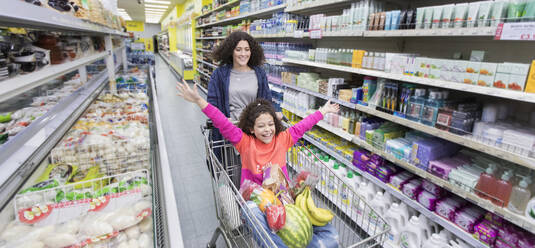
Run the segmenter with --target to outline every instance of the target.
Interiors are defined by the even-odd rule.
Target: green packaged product
[[[3,123],[11,121],[12,119],[11,117],[12,113],[10,112],[11,113],[0,114],[0,123]]]
[[[23,194],[28,192],[32,192],[39,191],[52,188],[59,186],[59,182],[58,181],[54,179],[50,179],[50,180],[43,181],[36,184],[19,192],[19,194]]]
[[[6,142],[7,142],[9,136],[8,133],[4,133],[0,134],[0,144],[2,144]]]
[[[63,183],[68,181],[76,174],[78,167],[67,164],[49,164],[45,170],[40,176],[37,180],[38,181],[43,181],[51,179],[56,179],[60,182],[64,182]]]
[[[87,181],[94,179],[99,178],[103,176],[104,175],[99,172],[99,166],[94,166],[86,170],[77,170],[71,178],[69,179],[67,184],[77,183]],[[89,187],[93,186],[92,185],[92,182],[77,184],[74,189],[79,189]]]

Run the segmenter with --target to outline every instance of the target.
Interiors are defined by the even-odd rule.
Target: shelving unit
[[[408,76],[400,74],[389,73],[381,71],[355,68],[344,66],[334,65],[309,61],[298,60],[289,58],[285,58],[281,61],[288,63],[313,67],[358,74],[394,80],[423,85],[449,89],[496,97],[532,103],[535,103],[535,94],[503,89],[479,86],[475,85],[452,82],[436,79],[432,79],[413,76]]]
[[[373,176],[357,168],[348,160],[336,152],[317,141],[309,135],[305,134],[303,137],[306,141],[312,144],[336,159],[338,161],[344,163],[347,167],[363,176],[365,178],[381,188],[397,199],[416,210],[434,222],[440,225],[453,234],[465,241],[469,244],[477,248],[488,248],[488,246],[475,239],[469,234],[448,220],[429,210],[414,200],[403,194],[400,190],[395,188],[390,185],[385,183]],[[387,245],[393,246],[391,243]],[[354,184],[347,184],[352,186]]]
[[[94,33],[114,35],[127,37],[128,33],[113,29],[77,18],[66,13],[64,14],[46,7],[42,7],[29,4],[23,1],[10,1],[9,4],[4,4],[0,13],[0,21],[3,26],[41,28],[49,30],[66,31],[73,31],[87,33]]]
[[[535,230],[535,223],[531,222],[516,214],[493,204],[489,201],[481,198],[473,193],[466,191],[451,183],[417,167],[403,160],[397,158],[391,154],[375,147],[365,141],[346,132],[338,128],[333,127],[321,120],[318,126],[338,136],[380,156],[397,165],[447,190],[479,206],[488,211],[498,215],[511,222],[527,230]],[[307,117],[304,113],[291,109],[286,106],[281,106],[284,108],[302,118]],[[358,169],[351,165],[351,168]],[[366,173],[369,177],[374,177]]]
[[[4,101],[12,97],[41,85],[58,76],[77,69],[82,66],[103,58],[107,56],[107,52],[102,52],[90,56],[78,59],[74,61],[56,65],[50,65],[34,72],[21,75],[1,81],[0,82],[0,101]]]
[[[202,48],[197,48],[196,50],[201,52],[210,53],[211,53],[211,50],[201,49]]]
[[[240,2],[239,0],[234,0],[213,9],[194,18],[197,19],[210,15],[210,14],[229,7],[233,7],[234,6]]]
[[[197,37],[194,39],[201,40],[211,40],[224,39],[227,37],[225,36],[218,36],[214,37]]]
[[[205,24],[201,25],[198,25],[197,28],[202,28],[216,25],[221,24],[229,23],[237,21],[248,18],[255,18],[259,17],[266,16],[274,12],[279,10],[283,10],[286,6],[283,4],[281,5],[275,6],[250,13],[248,13],[244,15],[240,15],[235,17],[229,18],[222,20]]]
[[[318,1],[310,2],[298,3],[300,4],[290,6],[285,9],[285,12],[303,13],[311,11],[316,11],[322,8],[328,7],[331,8],[335,7],[336,8],[340,8],[346,5],[350,5],[352,1],[346,0],[327,0],[325,1]]]
[[[207,77],[210,78],[210,76],[202,71],[198,69],[197,70],[198,72]]]
[[[204,61],[200,59],[197,59],[197,61],[202,63],[214,69],[218,67],[217,66],[208,62]]]

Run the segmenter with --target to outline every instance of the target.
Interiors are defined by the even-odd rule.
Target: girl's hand
[[[334,103],[333,105],[329,99],[326,104],[319,109],[319,111],[323,114],[321,115],[326,115],[328,113],[338,113],[339,111],[339,104]]]
[[[178,91],[178,95],[182,97],[186,100],[190,102],[195,103],[202,109],[206,107],[207,103],[199,94],[197,89],[197,85],[195,82],[193,89],[183,80],[181,81],[183,82],[177,82],[177,83],[176,87]]]

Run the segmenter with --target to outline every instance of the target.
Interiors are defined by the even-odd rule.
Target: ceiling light
[[[160,8],[167,9],[168,7],[169,6],[157,5],[149,4],[145,4],[146,9],[147,7],[156,8]]]
[[[161,12],[163,13],[167,11],[168,10],[160,9],[154,9],[146,8],[145,11]]]
[[[166,12],[167,11],[161,11],[151,10],[147,10],[146,8],[145,12],[146,12],[161,13],[162,13],[162,14]]]
[[[148,3],[163,4],[167,4],[167,5],[171,3],[170,1],[153,0],[152,0],[146,0],[143,2]]]

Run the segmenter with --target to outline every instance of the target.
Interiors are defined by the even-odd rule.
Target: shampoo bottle
[[[495,194],[495,188],[497,181],[494,174],[496,169],[496,167],[492,164],[486,169],[485,173],[482,173],[478,182],[476,186],[476,194],[480,197],[486,199],[490,199],[490,196],[494,196]]]
[[[509,202],[513,187],[511,181],[510,181],[513,174],[511,171],[508,171],[504,172],[500,180],[497,182],[495,196],[492,200],[492,202],[496,205],[503,207],[507,206]]]

